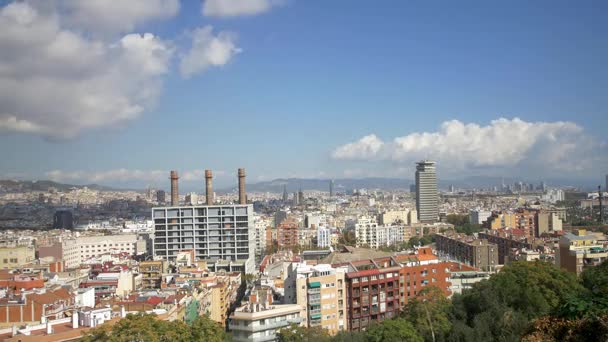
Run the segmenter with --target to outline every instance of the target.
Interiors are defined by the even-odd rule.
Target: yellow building
[[[300,314],[304,321],[304,324],[309,327],[320,327],[326,330],[333,335],[340,331],[348,330],[347,319],[345,273],[342,269],[333,268],[329,265],[325,264],[310,266],[304,264],[298,267],[296,283],[297,291],[297,304],[303,308]]]
[[[16,246],[14,247],[4,247],[0,248],[0,269],[12,269],[17,268],[35,260],[35,250],[33,246]]]
[[[489,228],[493,230],[509,228],[516,228],[516,217],[514,213],[500,213],[493,216],[488,219]]]
[[[605,236],[600,233],[588,233],[582,228],[571,233],[569,232],[562,236],[559,241],[559,247],[556,254],[556,265],[561,268],[578,275],[582,272],[585,267],[598,265],[608,259],[608,249],[598,240],[605,240]]]
[[[230,304],[230,294],[229,287],[228,283],[222,282],[218,282],[217,284],[210,287],[211,293],[210,318],[215,321],[225,326],[228,311]]]

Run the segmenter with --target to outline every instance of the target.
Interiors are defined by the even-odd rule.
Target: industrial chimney
[[[243,168],[239,168],[238,171],[239,194],[239,204],[247,204],[246,194],[245,187],[245,169]]]
[[[170,173],[171,187],[171,205],[174,206],[178,206],[179,204],[178,180],[178,176],[177,171],[171,171]]]
[[[214,201],[213,195],[212,178],[212,171],[210,170],[205,170],[206,190],[206,204],[209,205],[213,205]]]

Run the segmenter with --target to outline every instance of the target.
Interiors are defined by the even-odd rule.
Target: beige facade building
[[[555,232],[562,231],[562,221],[558,214],[554,212],[548,212],[542,211],[537,214],[536,219],[536,227],[537,231],[535,233],[536,237],[540,237],[543,233],[551,233]]]
[[[600,241],[606,241],[606,237],[600,233],[589,233],[582,228],[571,233],[567,233],[560,238],[559,243],[559,247],[556,254],[556,265],[561,268],[578,275],[583,271],[585,267],[598,265],[608,259],[608,249],[606,245]]]
[[[13,269],[35,260],[35,250],[33,246],[17,246],[13,247],[0,247],[0,269]]]
[[[383,212],[379,216],[379,223],[382,225],[386,225],[398,223],[403,224],[407,224],[408,220],[409,210],[392,210]]]
[[[297,269],[297,277],[296,281],[297,293],[297,304],[303,307],[300,315],[303,319],[306,326],[311,327],[320,327],[327,330],[332,336],[340,331],[348,330],[347,319],[345,276],[345,270],[341,268],[334,268],[327,264],[321,264],[313,266],[309,266],[305,264],[300,264]]]

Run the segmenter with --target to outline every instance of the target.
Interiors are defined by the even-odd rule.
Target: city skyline
[[[219,187],[231,185],[232,170],[242,166],[250,170],[251,183],[279,178],[345,178],[384,177],[413,179],[415,161],[427,158],[437,161],[439,179],[459,179],[470,175],[520,178],[534,180],[558,178],[600,184],[608,169],[608,146],[603,130],[607,122],[605,93],[608,53],[601,39],[608,30],[602,15],[608,5],[593,1],[574,8],[567,2],[515,2],[508,5],[486,4],[405,4],[389,1],[385,7],[337,1],[322,7],[305,1],[256,1],[257,6],[215,6],[216,2],[157,0],[142,7],[125,5],[101,6],[63,2],[48,4],[8,1],[0,3],[0,33],[0,50],[12,52],[0,56],[0,152],[4,157],[0,170],[0,179],[46,179],[75,184],[96,183],[120,187],[165,186],[169,169],[177,169],[184,184],[202,184],[204,168],[212,168]]]

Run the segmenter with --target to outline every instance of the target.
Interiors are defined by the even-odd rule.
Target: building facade
[[[290,248],[298,245],[299,241],[299,237],[298,224],[293,220],[288,219],[279,224],[277,228],[277,237],[278,243],[280,248]]]
[[[435,240],[437,251],[441,254],[464,264],[487,271],[494,271],[499,264],[498,253],[498,246],[483,239],[478,239],[463,235],[455,234],[451,235],[441,234],[435,234]]]
[[[15,246],[13,247],[0,247],[0,269],[13,269],[35,260],[35,250],[33,246]]]
[[[211,269],[218,265],[227,270],[251,273],[255,272],[255,227],[252,220],[253,206],[249,204],[217,205],[162,207],[152,209],[152,216],[154,220],[154,255],[170,262],[175,262],[179,251],[194,250],[196,260],[205,260]]]
[[[425,160],[417,163],[415,176],[416,180],[416,207],[419,221],[424,222],[432,222],[437,221],[439,215],[438,204],[439,201],[438,194],[437,180],[435,162]]]
[[[583,229],[579,229],[572,233],[568,232],[561,237],[559,241],[559,246],[556,253],[556,265],[561,268],[578,275],[587,267],[598,265],[608,259],[608,249],[606,245],[599,240],[606,240],[605,236],[595,233],[589,233]]]
[[[307,327],[320,327],[326,330],[332,335],[348,329],[347,310],[347,303],[345,279],[345,272],[344,268],[333,268],[331,265],[323,264],[313,266],[303,265],[297,266],[297,277],[296,281],[297,295],[297,304],[303,308],[300,314],[304,322]]]
[[[255,304],[246,305],[237,309],[230,317],[230,323],[229,325],[234,341],[239,342],[252,341],[256,342],[273,341],[277,341],[277,332],[281,329],[293,324],[299,324],[302,320],[299,316],[301,309],[299,305],[294,304],[278,305],[269,306],[253,303]]]

